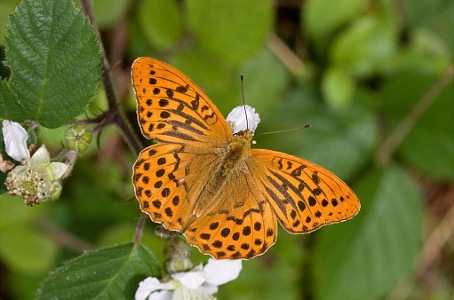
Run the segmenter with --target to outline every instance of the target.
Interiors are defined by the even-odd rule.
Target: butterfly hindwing
[[[360,208],[359,200],[350,188],[339,178],[327,170],[309,161],[283,153],[264,149],[251,149],[252,159],[255,165],[254,172],[256,179],[262,186],[269,196],[270,204],[280,223],[290,233],[307,233],[315,230],[322,226],[347,220],[356,215]]]
[[[250,172],[239,171],[227,182],[216,201],[217,205],[208,211],[204,212],[203,217],[195,218],[183,232],[190,244],[199,248],[201,252],[208,254],[218,259],[248,259],[262,254],[275,243],[277,236],[277,221],[266,195],[261,193]]]

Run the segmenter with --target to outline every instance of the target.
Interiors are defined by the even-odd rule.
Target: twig
[[[449,241],[454,234],[454,205],[448,211],[443,217],[439,224],[434,229],[424,243],[424,247],[420,253],[418,261],[419,261],[415,276],[408,278],[396,285],[387,298],[389,300],[394,300],[407,299],[414,287],[416,279],[415,277],[425,273],[436,258],[440,253],[442,249]]]
[[[104,124],[114,123],[119,127],[123,134],[123,137],[130,148],[137,156],[144,147],[133,130],[117,100],[115,94],[110,76],[110,65],[106,55],[99,30],[94,19],[90,0],[81,0],[83,8],[97,34],[99,43],[101,47],[102,63],[102,78],[109,107],[109,111],[108,114],[102,123],[98,125],[98,128]],[[141,213],[136,229],[134,237],[134,243],[140,243],[146,218],[146,214]]]
[[[304,64],[302,60],[279,38],[275,33],[272,33],[267,40],[267,44],[269,48],[278,58],[286,67],[293,75],[297,76],[301,75],[304,68]]]
[[[133,244],[139,244],[141,240],[143,232],[144,227],[147,219],[148,219],[148,216],[144,213],[142,212],[139,218],[139,220],[136,226],[136,228],[133,242],[135,243]]]
[[[97,34],[99,44],[101,48],[102,64],[102,81],[104,86],[109,108],[108,116],[105,120],[106,124],[114,123],[121,129],[124,139],[133,152],[138,155],[142,148],[144,147],[134,132],[131,125],[125,116],[123,111],[117,100],[110,76],[110,65],[105,52],[100,33],[94,18],[90,0],[81,0],[84,11],[88,17]]]
[[[39,227],[40,227],[45,231],[59,244],[65,246],[70,249],[79,252],[88,251],[86,250],[94,249],[92,245],[70,234],[45,218],[43,217],[37,217],[35,221]]]
[[[420,264],[418,269],[418,273],[421,274],[425,272],[435,259],[440,253],[443,246],[447,244],[450,238],[450,237],[454,235],[454,204],[449,210],[443,217],[441,221],[426,240],[425,245],[422,251],[422,260]]]
[[[454,75],[454,65],[450,65],[440,79],[427,91],[413,108],[400,122],[389,136],[385,139],[377,153],[376,160],[379,165],[387,165],[396,149],[415,125],[420,118],[424,113],[436,99],[446,85],[450,83]]]

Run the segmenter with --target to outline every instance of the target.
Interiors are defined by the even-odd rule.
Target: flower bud
[[[92,132],[85,127],[81,125],[75,125],[68,128],[65,135],[66,140],[68,147],[72,150],[76,151],[80,154],[85,152],[88,148],[92,140]]]

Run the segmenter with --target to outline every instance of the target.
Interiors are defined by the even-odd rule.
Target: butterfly
[[[264,253],[277,241],[278,223],[290,234],[309,233],[325,225],[350,219],[357,214],[360,208],[359,200],[352,190],[340,179],[329,171],[309,161],[285,153],[264,149],[252,149],[253,133],[250,129],[234,133],[216,106],[196,84],[179,70],[157,59],[141,56],[132,64],[132,82],[137,101],[137,115],[142,134],[149,139],[153,139],[155,143],[141,151],[133,167],[133,185],[141,210],[149,215],[153,222],[160,223],[168,230],[182,232],[189,244],[217,259],[249,259]]]

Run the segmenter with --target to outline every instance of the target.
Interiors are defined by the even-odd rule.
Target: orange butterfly
[[[147,213],[154,222],[161,223],[168,230],[181,232],[187,239],[188,243],[217,259],[248,259],[262,254],[275,243],[278,231],[277,220],[289,233],[308,233],[328,224],[344,221],[356,215],[360,208],[360,201],[344,182],[329,171],[309,161],[284,153],[262,149],[251,149],[253,131],[245,130],[233,134],[227,122],[214,104],[194,82],[176,68],[154,58],[142,57],[135,60],[132,67],[132,82],[136,94],[138,119],[142,133],[147,138],[152,138],[156,143],[141,152],[133,168],[133,181],[136,196],[143,212]]]

